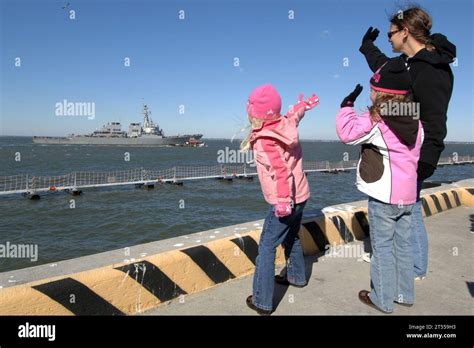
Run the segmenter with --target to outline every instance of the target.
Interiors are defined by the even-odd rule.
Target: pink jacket
[[[358,116],[352,107],[342,107],[339,112],[336,119],[336,125],[337,133],[342,142],[352,145],[362,145],[361,154],[357,170],[357,188],[368,195],[385,203],[407,205],[415,203],[417,190],[417,165],[423,140],[423,129],[420,121],[407,116],[389,117],[384,117],[382,121],[377,123],[372,123],[368,111]]]
[[[306,201],[310,196],[309,184],[303,169],[302,149],[299,140],[297,127],[305,112],[304,108],[299,111],[282,117],[275,121],[271,122],[266,122],[262,128],[253,130],[250,140],[257,166],[257,170],[263,193],[265,199],[269,204],[286,203],[292,202],[296,204]]]

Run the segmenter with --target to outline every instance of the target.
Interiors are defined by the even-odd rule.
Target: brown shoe
[[[390,312],[388,312],[384,311],[377,306],[371,301],[370,296],[369,297],[370,292],[366,290],[361,290],[358,295],[360,301],[365,304],[385,314],[390,314]]]
[[[251,295],[247,297],[246,302],[248,307],[256,312],[261,315],[269,315],[274,311],[270,310],[267,310],[261,309],[254,305],[252,298],[253,296]]]

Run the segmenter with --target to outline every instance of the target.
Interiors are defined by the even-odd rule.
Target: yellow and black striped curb
[[[201,291],[224,282],[254,273],[261,230],[256,230],[243,234],[239,237],[228,237],[185,249],[169,251],[150,256],[136,262],[118,264],[77,273],[67,276],[56,277],[0,290],[0,315],[127,315],[140,313],[176,298]],[[349,211],[339,210],[319,216],[302,224],[300,235],[305,256],[325,251],[328,245],[340,244],[366,238],[369,234],[369,225],[367,219],[367,208],[361,207]],[[474,206],[474,188],[453,188],[425,195],[422,198],[423,215],[428,216],[463,205]],[[283,265],[285,261],[283,248],[278,247],[276,254],[276,264]]]

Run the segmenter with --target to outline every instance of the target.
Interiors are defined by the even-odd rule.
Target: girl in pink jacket
[[[337,134],[344,143],[352,145],[361,145],[361,155],[357,170],[357,188],[369,196],[368,211],[372,249],[371,270],[371,291],[363,290],[359,292],[359,299],[364,303],[386,313],[393,313],[394,303],[411,306],[414,302],[414,269],[413,252],[411,244],[411,216],[417,193],[417,165],[423,140],[423,131],[419,116],[419,106],[410,100],[411,78],[402,59],[393,58],[377,69],[370,82],[372,105],[366,113],[357,115],[353,108],[354,102],[362,90],[362,86],[357,85],[354,91],[343,100],[336,121]]]
[[[284,116],[280,115],[281,107],[281,97],[272,85],[267,84],[256,88],[249,97],[247,110],[252,129],[247,139],[243,141],[241,147],[242,151],[252,149],[257,166],[257,171],[265,200],[271,205],[270,210],[265,220],[259,244],[259,249],[253,283],[253,294],[247,298],[247,306],[261,314],[270,314],[273,310],[273,294],[275,281],[284,285],[305,286],[306,282],[305,267],[303,253],[298,234],[305,204],[310,196],[309,185],[303,170],[302,151],[299,141],[297,127],[306,110],[310,110],[319,103],[318,97],[314,95],[303,101],[301,95],[297,104]],[[283,243],[287,265],[286,277],[274,275],[276,247]]]

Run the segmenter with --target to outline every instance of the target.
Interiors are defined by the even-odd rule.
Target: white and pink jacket
[[[360,160],[358,164],[356,185],[359,190],[372,197],[385,203],[407,205],[416,203],[417,187],[417,165],[423,140],[423,129],[420,121],[406,116],[392,116],[382,117],[382,121],[373,123],[368,112],[362,114],[358,116],[352,107],[342,107],[339,112],[336,119],[336,125],[337,133],[341,141],[350,145],[362,145]]]
[[[298,131],[297,127],[305,112],[304,108],[296,112],[287,114],[274,121],[265,122],[262,128],[253,130],[250,140],[256,163],[259,178],[265,200],[270,204],[287,203],[292,202],[296,204],[306,201],[310,196],[309,184],[303,169],[302,149],[299,140]]]

